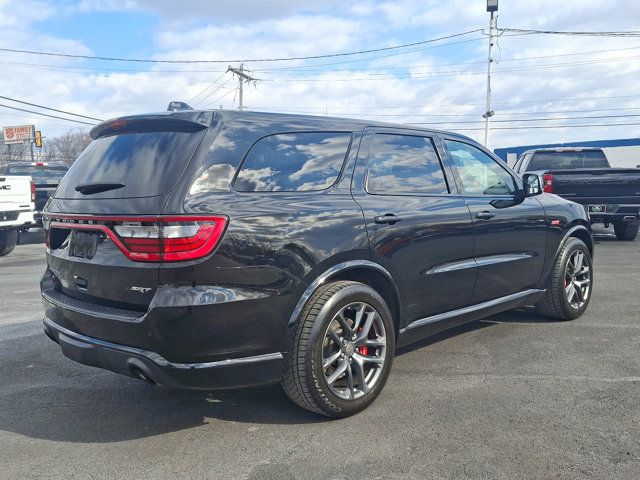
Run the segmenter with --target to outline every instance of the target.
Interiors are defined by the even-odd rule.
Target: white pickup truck
[[[34,217],[35,203],[35,187],[30,177],[20,176],[8,176],[0,175],[0,257],[9,254],[14,248],[18,240],[18,235],[21,230],[25,230],[35,225]]]

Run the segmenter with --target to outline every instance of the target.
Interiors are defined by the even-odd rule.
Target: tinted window
[[[258,191],[299,191],[322,190],[331,186],[336,180],[341,170],[351,139],[351,134],[331,132],[302,132],[272,135],[262,138],[251,148],[244,161],[234,185],[236,190],[245,192]]]
[[[426,137],[391,134],[376,134],[373,138],[371,153],[368,162],[367,191],[374,194],[443,194],[448,193],[447,186],[440,162],[431,139]]]
[[[449,140],[445,140],[446,144],[458,172],[465,193],[473,195],[492,195],[511,194],[515,192],[515,187],[513,179],[509,173],[503,168],[491,157],[474,146],[465,143]]]
[[[529,171],[539,170],[560,169],[597,168],[607,168],[608,164],[604,153],[601,151],[585,151],[549,152],[535,152],[527,169]]]
[[[98,138],[89,145],[72,166],[57,190],[56,198],[84,198],[75,188],[77,184],[100,182],[125,184],[124,188],[91,195],[92,198],[118,198],[152,196],[166,193],[175,185],[203,135],[203,131],[195,133],[177,132],[157,132],[124,134]]]
[[[33,181],[36,183],[46,183],[57,184],[65,174],[68,169],[68,167],[60,165],[61,166],[36,166],[28,164],[23,165],[11,165],[6,168],[6,174],[10,175],[25,176],[31,176]]]

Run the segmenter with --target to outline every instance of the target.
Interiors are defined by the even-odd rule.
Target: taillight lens
[[[228,222],[227,216],[163,216],[142,218],[69,216],[60,215],[60,219],[76,219],[88,223],[52,222],[50,227],[85,230],[96,230],[104,232],[128,258],[134,261],[151,262],[176,262],[200,259],[212,252],[222,237]]]
[[[30,182],[31,196],[31,202],[35,202],[36,198],[36,187],[34,182],[32,181]]]
[[[554,179],[552,174],[543,174],[543,191],[547,193],[553,193]]]

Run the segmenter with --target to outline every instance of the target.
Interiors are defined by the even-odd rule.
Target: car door
[[[445,138],[444,142],[451,161],[456,181],[469,208],[474,224],[474,253],[478,268],[477,280],[472,299],[473,304],[501,297],[535,287],[539,281],[545,259],[547,224],[545,211],[535,197],[523,198],[520,180],[500,162],[478,146],[458,138]]]
[[[403,307],[403,327],[413,321],[468,305],[472,294],[476,275],[476,267],[473,258],[473,244],[472,223],[469,211],[464,201],[455,191],[455,185],[449,182],[443,166],[439,141],[435,136],[412,131],[367,129],[359,152],[353,185],[353,196],[363,209],[373,260],[387,268],[396,280]]]

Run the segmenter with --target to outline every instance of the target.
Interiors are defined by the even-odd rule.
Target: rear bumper
[[[640,222],[640,204],[618,204],[598,202],[595,198],[592,202],[587,203],[580,201],[587,212],[591,223],[605,223],[622,222],[631,223]],[[602,211],[589,211],[589,206],[593,206],[597,208],[602,208]]]
[[[35,211],[13,211],[11,212],[0,212],[0,228],[11,228],[33,226],[36,224],[34,217]]]
[[[74,361],[147,381],[157,385],[193,389],[226,389],[270,384],[278,382],[285,365],[284,355],[278,352],[254,356],[201,363],[178,363],[170,362],[157,353],[104,341],[79,334],[58,325],[46,316],[43,321],[45,333],[60,346],[63,354]]]

